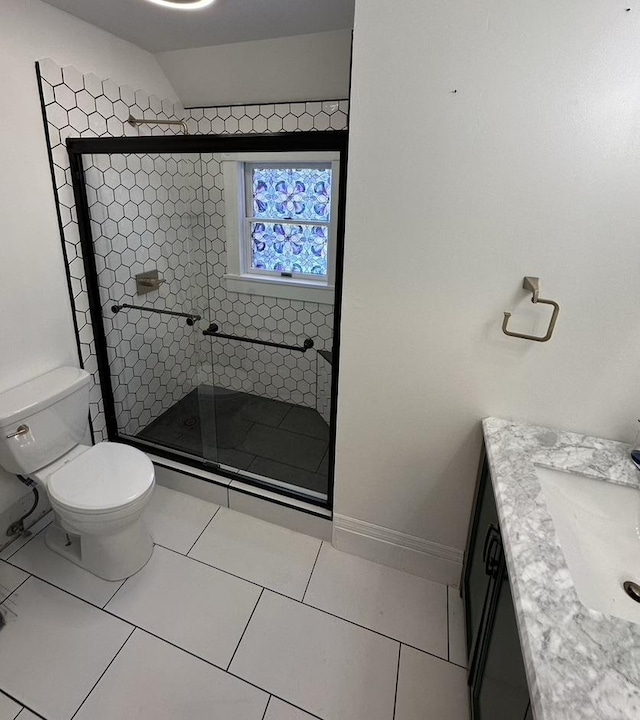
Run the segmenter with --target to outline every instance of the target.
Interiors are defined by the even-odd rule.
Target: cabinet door
[[[495,577],[495,557],[496,543],[499,539],[498,518],[489,475],[488,466],[485,460],[478,482],[474,518],[470,531],[465,563],[463,593],[466,619],[467,647],[470,671],[472,669],[473,659],[476,654],[477,642],[480,635],[486,601],[491,594],[492,572]]]
[[[530,709],[528,689],[509,581],[504,561],[502,560],[488,622],[486,626],[476,682],[473,691],[473,720],[523,720]]]
[[[532,705],[529,705],[525,718],[525,720],[534,720],[533,713],[531,706]]]

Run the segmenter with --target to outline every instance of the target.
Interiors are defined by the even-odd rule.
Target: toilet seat
[[[109,513],[135,504],[152,490],[154,483],[154,469],[152,463],[144,453],[132,447],[118,443],[100,442],[78,456],[53,473],[48,480],[47,487],[51,500],[56,504],[76,513],[91,514]]]

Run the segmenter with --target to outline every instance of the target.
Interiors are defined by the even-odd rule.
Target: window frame
[[[328,304],[333,304],[335,289],[340,171],[340,153],[333,151],[299,152],[274,152],[225,154],[221,159],[225,197],[227,265],[224,281],[228,291]],[[326,223],[319,221],[319,225],[328,225],[327,262],[327,276],[317,276],[306,274],[289,277],[278,275],[273,271],[261,271],[251,267],[251,239],[250,226],[252,218],[248,216],[248,193],[251,186],[246,172],[256,164],[267,166],[298,166],[311,167],[315,165],[332,166],[330,222]],[[297,220],[293,219],[282,224],[295,224]],[[300,224],[314,224],[311,220]]]

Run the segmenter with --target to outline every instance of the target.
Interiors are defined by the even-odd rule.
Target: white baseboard
[[[462,571],[463,551],[453,548],[364,521],[334,513],[332,543],[337,549],[435,581],[455,587],[459,586]]]

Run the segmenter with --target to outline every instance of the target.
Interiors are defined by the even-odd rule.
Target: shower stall
[[[109,439],[133,444],[146,451],[326,507],[331,507],[337,378],[347,136],[343,131],[263,135],[130,137],[68,140],[84,267]]]

